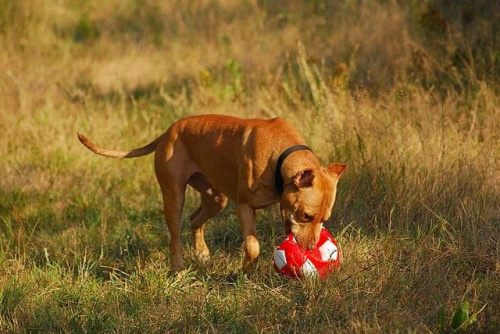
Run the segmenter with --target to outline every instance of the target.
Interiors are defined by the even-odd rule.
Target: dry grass
[[[449,332],[456,327],[453,318],[459,305],[469,304],[470,315],[460,330],[475,332],[494,332],[500,325],[500,124],[499,65],[500,7],[488,1],[309,1],[225,1],[86,1],[0,0],[0,259],[0,332],[291,332]],[[209,223],[206,239],[215,256],[205,267],[188,260],[192,267],[181,276],[169,276],[168,236],[162,216],[159,190],[153,174],[151,157],[128,161],[107,160],[89,154],[76,140],[77,130],[91,135],[95,141],[123,149],[148,142],[182,116],[205,113],[230,114],[245,117],[286,117],[299,128],[315,151],[326,161],[343,161],[350,167],[341,183],[330,229],[340,242],[345,257],[340,271],[326,280],[298,282],[276,276],[269,262],[273,248],[284,237],[276,207],[258,215],[262,254],[258,272],[249,279],[238,273],[241,259],[241,235],[232,205]],[[198,205],[195,193],[189,191],[185,216]],[[189,230],[185,226],[186,256],[190,258]]]

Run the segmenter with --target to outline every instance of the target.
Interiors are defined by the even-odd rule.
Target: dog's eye
[[[314,216],[309,214],[306,214],[305,212],[304,217],[304,221],[309,222],[314,220]]]

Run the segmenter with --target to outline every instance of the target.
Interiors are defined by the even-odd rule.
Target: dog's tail
[[[117,158],[133,158],[143,156],[152,153],[156,148],[162,137],[162,135],[150,143],[142,147],[134,149],[127,151],[117,150],[113,150],[105,149],[95,144],[82,134],[78,133],[78,138],[82,144],[90,150],[95,153],[106,157]]]

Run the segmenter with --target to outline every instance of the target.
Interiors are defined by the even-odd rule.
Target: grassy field
[[[497,332],[500,327],[500,3],[493,1],[397,1],[317,0],[313,1],[187,0],[99,0],[0,0],[0,333],[86,333],[273,332],[402,333]],[[243,117],[283,117],[294,123],[324,162],[345,162],[349,167],[341,180],[334,213],[327,226],[342,247],[343,261],[339,271],[324,280],[292,281],[277,275],[271,267],[271,253],[284,237],[277,206],[261,211],[257,218],[262,253],[257,272],[249,278],[240,273],[242,237],[232,203],[207,225],[207,241],[214,257],[204,266],[193,260],[187,215],[199,205],[195,192],[189,189],[184,216],[185,257],[190,268],[179,275],[169,275],[168,233],[163,219],[160,193],[153,171],[152,156],[126,161],[107,159],[91,154],[77,141],[77,131],[110,148],[132,148],[149,142],[180,117],[207,113],[227,114]]]

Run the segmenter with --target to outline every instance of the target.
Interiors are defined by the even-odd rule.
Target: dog
[[[229,200],[234,201],[243,236],[244,259],[241,267],[245,273],[252,271],[257,261],[260,251],[256,230],[256,210],[277,203],[281,203],[281,215],[287,234],[291,232],[302,247],[312,249],[317,244],[323,223],[329,219],[335,202],[338,180],[346,168],[346,164],[334,163],[322,166],[317,156],[307,147],[298,131],[288,122],[282,118],[267,119],[245,119],[220,115],[189,116],[174,122],[163,135],[143,147],[127,151],[105,149],[95,144],[78,132],[78,137],[82,144],[96,154],[113,158],[135,158],[155,152],[154,161],[155,173],[163,196],[164,214],[171,238],[169,245],[172,271],[179,271],[185,268],[182,252],[181,235],[181,215],[185,199],[185,189],[189,185],[201,194],[201,204],[190,216],[194,252],[199,261],[205,261],[211,256],[204,237],[205,223],[223,209]]]

